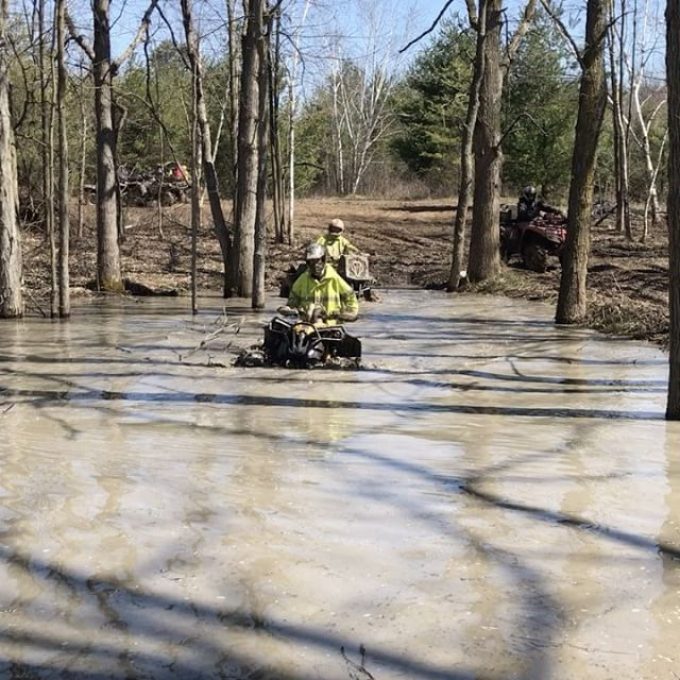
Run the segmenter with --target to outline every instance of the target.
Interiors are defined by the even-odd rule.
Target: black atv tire
[[[523,261],[526,269],[539,273],[545,273],[548,267],[548,253],[545,247],[537,241],[530,241],[524,245],[522,252]]]

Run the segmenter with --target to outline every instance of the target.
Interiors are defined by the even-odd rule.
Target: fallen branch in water
[[[23,291],[24,291],[27,296],[32,303],[33,307],[41,314],[43,318],[48,318],[49,315],[44,311],[33,295],[29,289],[24,287]]]
[[[228,318],[225,311],[222,316],[218,317],[213,324],[218,326],[215,330],[209,333],[192,349],[183,355],[178,354],[180,363],[200,350],[206,349],[211,342],[228,330],[233,330],[234,336],[239,333],[243,319],[241,318],[234,322],[228,323]],[[231,343],[228,343],[227,348],[231,347]],[[211,365],[217,365],[215,362]]]

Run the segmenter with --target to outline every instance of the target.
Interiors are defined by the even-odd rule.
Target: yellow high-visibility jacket
[[[341,234],[336,235],[332,234],[323,234],[315,242],[325,247],[326,251],[327,257],[331,262],[336,263],[345,254],[349,252],[359,252],[359,249],[355,246],[345,237]]]
[[[307,269],[300,275],[292,285],[287,305],[293,308],[305,308],[311,304],[322,305],[331,318],[341,312],[358,313],[358,300],[353,289],[337,272],[331,265],[326,264],[321,279],[316,280]]]

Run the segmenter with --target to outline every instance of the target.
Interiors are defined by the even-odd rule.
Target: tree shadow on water
[[[358,671],[365,665],[351,662],[344,650],[364,647],[355,640],[299,623],[268,617],[252,612],[208,606],[194,601],[146,591],[138,586],[113,579],[98,578],[1,545],[0,561],[20,570],[46,589],[64,590],[71,600],[78,600],[78,612],[90,605],[104,615],[110,624],[88,629],[85,619],[81,638],[76,640],[66,627],[74,621],[71,615],[60,627],[54,619],[31,626],[34,632],[20,632],[21,621],[0,631],[0,642],[17,650],[12,659],[0,657],[0,675],[11,679],[49,677],[101,680],[105,678],[223,678],[255,680],[319,680],[318,672],[297,671],[293,673],[282,671],[269,662],[252,656],[257,637],[268,636],[279,643],[302,649],[314,648],[347,668],[348,678],[369,679],[370,673],[363,676]],[[405,673],[414,680],[468,680],[481,677],[468,668],[459,670],[442,667],[409,657],[407,652],[399,653],[374,648],[369,651],[371,660],[385,668]],[[168,653],[141,651],[145,640],[155,648],[164,642],[169,653],[173,652],[175,647],[191,652],[189,661],[171,660]],[[250,655],[229,649],[227,643],[230,633],[250,634]],[[14,602],[12,608],[22,616],[29,616],[30,607],[22,607],[23,602]],[[130,637],[127,643],[111,634],[111,630]],[[213,627],[218,634],[204,635],[205,626]],[[184,629],[197,631],[193,638],[189,633],[178,639]]]
[[[609,420],[665,420],[663,411],[643,411],[584,408],[522,407],[451,403],[445,404],[422,402],[402,402],[345,401],[292,397],[275,397],[271,396],[218,393],[202,393],[179,390],[171,392],[124,392],[94,389],[62,390],[32,389],[14,389],[0,386],[0,396],[6,399],[32,402],[39,406],[50,405],[95,404],[102,401],[133,402],[155,404],[175,404],[208,403],[218,405],[302,408],[343,409],[396,413],[435,413],[521,417],[535,417],[560,419],[575,418],[589,418]]]

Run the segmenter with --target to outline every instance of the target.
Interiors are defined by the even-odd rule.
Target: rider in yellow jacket
[[[342,233],[345,229],[343,220],[335,218],[328,224],[328,232],[320,236],[316,242],[325,248],[328,260],[332,264],[336,266],[342,256],[347,253],[356,252],[360,250],[350,242]]]
[[[291,314],[304,309],[312,322],[322,321],[332,325],[339,321],[350,322],[356,320],[358,313],[358,300],[353,289],[337,272],[332,265],[326,263],[326,252],[320,244],[314,243],[308,246],[306,252],[307,268],[294,282],[290,292],[287,306],[279,309],[281,314]]]

